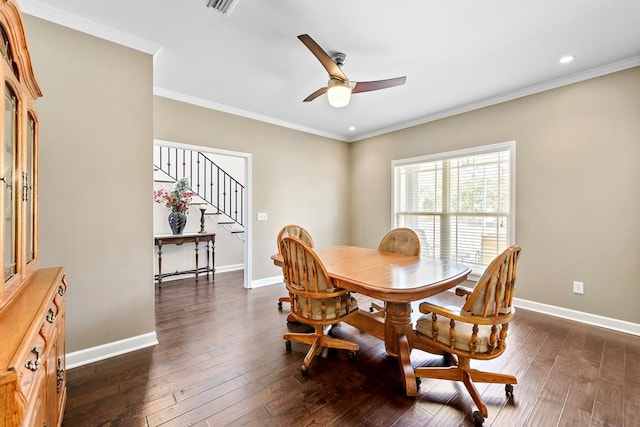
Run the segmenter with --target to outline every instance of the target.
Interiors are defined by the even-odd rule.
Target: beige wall
[[[24,16],[25,26],[35,70],[45,96],[37,102],[40,121],[40,219],[40,267],[61,265],[66,268],[69,287],[67,298],[67,351],[71,352],[151,332],[154,328],[152,261],[152,148],[153,144],[152,57],[148,55],[29,16]]]
[[[252,174],[253,209],[254,215],[250,219],[253,230],[253,264],[252,279],[256,280],[281,274],[281,270],[273,266],[270,256],[277,251],[275,240],[280,227],[290,223],[296,223],[308,229],[318,245],[345,244],[349,243],[348,176],[349,145],[345,143],[276,126],[160,97],[154,97],[154,137],[162,140],[248,153],[252,154],[253,169]],[[255,212],[268,212],[268,221],[255,220]]]
[[[153,331],[152,160],[152,138],[250,153],[253,157],[253,280],[281,274],[268,258],[276,250],[274,239],[281,225],[296,222],[308,228],[319,245],[348,243],[373,247],[390,226],[390,161],[401,158],[511,140],[517,140],[517,241],[523,248],[517,297],[640,323],[638,276],[640,272],[640,198],[638,194],[640,146],[640,68],[633,69],[352,144],[348,144],[159,97],[152,97],[152,60],[151,56],[25,15],[25,23],[35,68],[45,95],[37,104],[41,125],[40,172],[40,266],[65,265],[70,285],[67,310],[67,350],[71,352]],[[572,280],[585,281],[585,296],[571,293]],[[269,221],[254,221],[257,211],[268,212]]]
[[[152,161],[153,138],[250,153],[253,157],[253,210],[268,212],[270,220],[257,223],[253,217],[253,280],[282,274],[268,258],[276,251],[275,236],[282,225],[296,222],[308,227],[320,245],[348,243],[348,144],[161,98],[152,99],[152,56],[26,15],[25,24],[35,69],[45,95],[37,104],[41,126],[40,151],[40,266],[63,265],[66,269],[70,288],[67,305],[67,351],[72,352],[151,332],[154,328],[153,244]]]
[[[350,153],[352,208],[351,244],[373,247],[391,225],[391,160],[512,140],[516,140],[516,239],[523,249],[519,268],[517,297],[628,321],[639,323],[640,274],[640,67],[579,83],[352,144]],[[585,295],[572,294],[573,280],[584,281]]]

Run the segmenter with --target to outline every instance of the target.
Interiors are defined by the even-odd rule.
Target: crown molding
[[[154,86],[154,95],[187,103],[209,109],[247,118],[302,132],[345,142],[349,142],[344,136],[323,131],[299,125],[267,116],[217,103],[204,99]]]
[[[492,97],[482,99],[391,126],[356,135],[339,135],[277,119],[263,115],[158,87],[154,87],[154,95],[171,99],[291,129],[344,142],[354,142],[401,130],[516,99],[638,66],[640,66],[640,55],[629,58],[564,77],[541,83]],[[154,62],[163,46],[65,12],[47,5],[37,0],[17,0],[21,11],[27,14],[143,52],[154,55]]]
[[[349,139],[349,142],[353,142],[416,126],[486,107],[550,90],[564,86],[635,67],[640,65],[640,56],[635,56],[626,59],[560,78],[527,87],[492,97],[483,99],[422,117],[414,120],[402,123],[389,127],[379,129],[372,132],[361,134]]]
[[[84,33],[116,43],[149,54],[154,55],[160,50],[162,46],[152,42],[131,35],[78,16],[65,12],[35,0],[18,0],[19,7],[22,12]]]

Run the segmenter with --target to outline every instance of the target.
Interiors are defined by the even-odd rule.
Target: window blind
[[[411,227],[420,236],[423,255],[460,262],[472,268],[473,274],[480,275],[492,260],[513,241],[514,189],[512,185],[515,143],[504,143],[472,149],[397,161],[393,163],[394,191],[394,226],[399,227]]]

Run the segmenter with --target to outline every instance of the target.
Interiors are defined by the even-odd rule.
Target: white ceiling
[[[383,1],[379,0],[321,1],[281,0],[239,0],[233,12],[226,16],[206,6],[208,0],[49,0],[43,1],[17,0],[23,12],[154,54],[154,90],[157,94],[341,140],[353,141],[592,77],[640,65],[640,0],[484,0],[435,1],[429,0]],[[342,70],[352,80],[364,82],[407,75],[406,85],[373,92],[354,94],[349,105],[339,110],[328,105],[326,95],[306,104],[301,100],[327,83],[327,72],[296,36],[307,32],[327,52],[341,51],[348,55]],[[573,63],[559,65],[560,56],[575,55]]]

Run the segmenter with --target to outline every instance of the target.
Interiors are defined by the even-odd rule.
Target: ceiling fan
[[[305,98],[303,102],[309,102],[326,93],[330,104],[335,107],[343,107],[349,104],[351,94],[371,91],[388,88],[405,84],[406,80],[406,76],[383,80],[360,82],[350,81],[342,71],[340,67],[344,64],[346,57],[344,53],[337,52],[331,56],[326,52],[307,34],[303,34],[298,36],[300,40],[313,54],[327,71],[329,75],[329,79],[327,87],[320,88]]]

